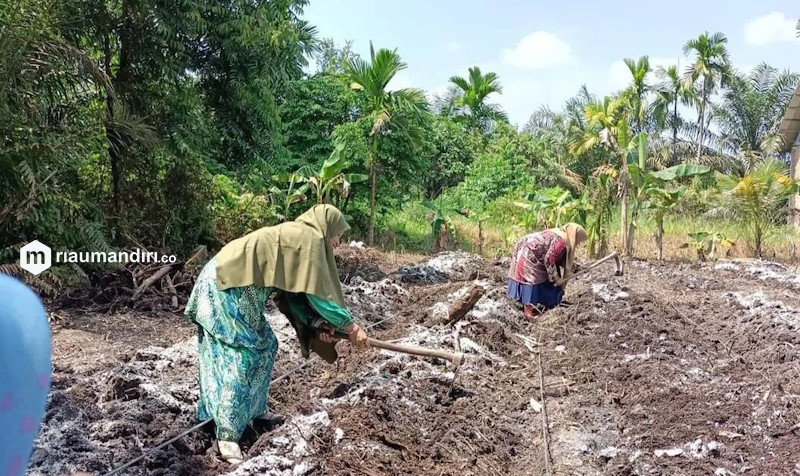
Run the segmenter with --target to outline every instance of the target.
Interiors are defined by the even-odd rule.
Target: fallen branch
[[[452,326],[463,318],[476,304],[486,292],[486,288],[477,284],[473,284],[464,296],[452,303],[448,311],[448,316],[445,322],[445,324]]]
[[[176,264],[171,264],[164,266],[157,271],[148,278],[142,282],[142,283],[136,290],[133,295],[131,299],[135,301],[153,284],[157,282],[166,275],[178,266],[177,262]]]
[[[171,301],[170,303],[173,310],[177,309],[179,304],[178,298],[177,291],[169,274],[164,275],[164,281],[169,292],[171,296]]]

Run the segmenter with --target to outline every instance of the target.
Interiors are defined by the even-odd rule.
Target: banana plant
[[[657,227],[656,238],[658,246],[659,261],[663,258],[663,221],[667,213],[678,204],[684,192],[682,188],[673,189],[668,188],[669,184],[682,179],[708,174],[711,170],[709,166],[692,164],[682,164],[658,171],[644,171],[641,167],[642,163],[640,150],[640,160],[638,164],[629,164],[628,168],[631,181],[631,195],[633,199],[633,208],[628,243],[630,247],[629,256],[633,254],[633,234],[635,233],[639,210],[643,208],[654,211]]]
[[[329,203],[332,194],[336,196],[336,205],[339,206],[342,198],[347,199],[350,193],[352,184],[364,182],[370,178],[365,174],[353,174],[343,172],[349,166],[348,155],[345,151],[345,144],[340,143],[335,146],[334,150],[318,171],[309,166],[305,166],[298,170],[297,174],[310,186],[318,204]]]
[[[648,201],[643,204],[643,208],[651,210],[656,224],[656,231],[655,235],[658,252],[658,260],[663,260],[664,220],[667,214],[675,208],[680,202],[684,194],[686,189],[682,187],[672,190],[667,190],[656,187],[652,187],[647,191]]]
[[[467,213],[457,208],[446,206],[440,199],[434,202],[426,201],[422,204],[429,210],[428,219],[431,224],[431,234],[433,241],[433,250],[438,251],[446,249],[448,244],[448,238],[455,235],[455,227],[452,219],[454,214],[460,214],[467,217]]]
[[[727,238],[724,234],[717,232],[711,232],[701,231],[687,234],[691,239],[690,241],[682,244],[679,248],[686,249],[691,248],[695,250],[699,260],[705,262],[708,258],[713,259],[719,247],[724,246],[728,248],[734,247],[735,243]]]
[[[273,182],[280,184],[288,184],[285,189],[279,188],[276,184],[269,189],[270,199],[274,207],[279,211],[278,215],[282,222],[289,219],[290,210],[292,205],[306,201],[307,199],[306,193],[309,189],[309,185],[302,176],[296,173],[291,174],[277,175],[272,177]]]
[[[571,192],[562,189],[558,187],[543,189],[534,194],[527,194],[524,202],[518,201],[513,203],[517,206],[529,212],[523,221],[527,228],[536,227],[540,225],[546,228],[550,228],[559,226],[573,218],[577,212],[579,201],[573,198]]]
[[[578,221],[584,223],[588,238],[587,247],[590,257],[595,258],[606,254],[608,250],[609,227],[614,209],[614,198],[616,194],[618,174],[616,169],[609,165],[603,165],[595,169],[589,180],[589,186],[585,188],[580,200],[580,205],[578,209]]]

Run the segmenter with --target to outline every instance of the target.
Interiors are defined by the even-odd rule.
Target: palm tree
[[[718,174],[717,180],[724,192],[720,198],[720,206],[709,211],[710,216],[722,216],[735,219],[744,225],[754,239],[754,257],[761,257],[763,238],[770,225],[775,224],[783,219],[787,201],[790,195],[798,192],[798,183],[789,177],[786,166],[776,159],[771,158],[763,161],[743,177],[729,176]]]
[[[691,84],[680,77],[678,66],[673,65],[668,68],[658,67],[655,74],[662,81],[655,86],[656,99],[653,105],[653,115],[661,128],[669,123],[672,133],[670,156],[670,162],[674,164],[677,158],[678,131],[682,121],[678,111],[678,104],[688,105],[693,104],[696,99],[695,92]]]
[[[637,134],[644,131],[644,124],[647,118],[648,109],[646,96],[650,92],[651,88],[646,81],[646,77],[651,70],[648,56],[643,56],[637,62],[627,57],[624,61],[630,72],[632,77],[632,82],[623,93],[630,103],[631,114],[632,118],[635,122],[635,128],[634,133]]]
[[[762,63],[746,76],[732,74],[729,87],[725,92],[720,107],[714,109],[714,119],[719,127],[722,152],[734,155],[739,175],[743,175],[758,162],[779,152],[783,144],[779,129],[781,120],[796,89],[800,75],[787,72],[780,72],[775,68]]]
[[[592,102],[586,106],[585,111],[587,126],[584,136],[570,146],[573,154],[583,154],[600,145],[611,151],[619,159],[618,182],[618,187],[620,199],[620,233],[621,241],[620,248],[624,257],[628,255],[628,198],[630,179],[628,168],[628,154],[634,142],[628,123],[627,106],[627,100],[623,98],[613,98],[605,97],[603,102]]]
[[[712,93],[726,81],[730,65],[729,56],[726,46],[727,40],[724,34],[717,32],[710,36],[707,32],[697,38],[687,41],[683,48],[683,53],[688,56],[691,52],[695,52],[694,62],[689,65],[686,71],[686,78],[694,84],[699,83],[700,93],[698,103],[698,129],[696,158],[699,162],[702,153],[707,125],[707,121],[706,117],[709,109],[709,100]]]
[[[349,58],[346,63],[346,75],[351,83],[351,87],[366,96],[365,115],[371,123],[369,135],[371,141],[368,164],[371,186],[369,234],[368,239],[370,245],[374,244],[374,235],[376,194],[380,164],[379,154],[381,141],[384,136],[398,133],[404,135],[413,146],[418,142],[423,123],[429,114],[423,91],[417,89],[409,88],[392,91],[387,90],[388,84],[397,73],[407,67],[396,51],[383,48],[376,53],[370,42],[370,62],[358,58]]]
[[[502,94],[502,86],[496,73],[490,72],[483,74],[478,66],[468,69],[469,74],[467,78],[456,76],[450,77],[450,82],[460,90],[458,95],[455,99],[454,105],[462,110],[469,122],[471,127],[485,133],[491,128],[492,124],[499,121],[508,122],[508,118],[505,112],[497,105],[486,102],[487,97],[492,94]]]

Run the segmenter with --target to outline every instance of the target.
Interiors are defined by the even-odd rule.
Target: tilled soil
[[[300,357],[293,330],[274,308],[265,312],[281,343],[271,395],[271,410],[288,415],[286,423],[273,429],[257,424],[245,434],[242,444],[250,459],[235,469],[220,461],[213,446],[213,426],[207,425],[148,457],[122,474],[190,475],[433,474],[515,475],[546,474],[550,461],[552,474],[716,474],[787,474],[800,471],[798,352],[800,341],[800,279],[795,270],[764,262],[721,262],[709,265],[634,263],[624,277],[612,277],[610,269],[602,267],[570,284],[565,305],[530,322],[503,296],[507,263],[486,261],[466,254],[446,253],[417,264],[391,262],[377,251],[348,249],[340,261],[348,304],[374,337],[442,349],[460,348],[469,358],[459,369],[446,362],[375,350],[355,353],[345,342],[339,345],[341,359],[334,365]],[[181,316],[138,313],[94,314],[59,310],[54,337],[54,381],[46,417],[32,460],[30,474],[62,474],[79,470],[102,475],[195,424],[194,407],[197,398],[195,329]],[[449,306],[475,282],[488,289],[471,313],[453,327],[441,325]],[[543,432],[541,404],[545,404],[547,431]]]

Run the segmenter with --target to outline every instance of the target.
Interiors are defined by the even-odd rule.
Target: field
[[[507,264],[462,253],[446,253],[412,263],[371,250],[342,249],[338,256],[348,302],[365,324],[382,322],[369,331],[378,338],[447,349],[458,345],[469,357],[457,372],[453,364],[375,350],[357,353],[340,343],[341,360],[333,367],[313,358],[304,368],[293,331],[274,308],[266,311],[281,344],[271,396],[272,410],[288,415],[287,422],[276,428],[253,427],[242,444],[251,459],[235,469],[217,459],[210,424],[150,456],[123,474],[179,475],[332,474],[520,474],[557,474],[786,474],[800,469],[798,354],[800,316],[799,279],[795,271],[770,262],[724,261],[706,265],[633,263],[622,278],[602,266],[569,286],[566,304],[531,323],[504,296],[503,283]],[[55,375],[46,417],[28,474],[62,474],[77,470],[103,474],[195,424],[195,330],[182,316],[123,311],[105,315],[75,309],[53,310]],[[449,305],[476,281],[489,290],[470,313],[453,328],[440,323]],[[547,433],[543,432],[542,402],[546,411]]]

